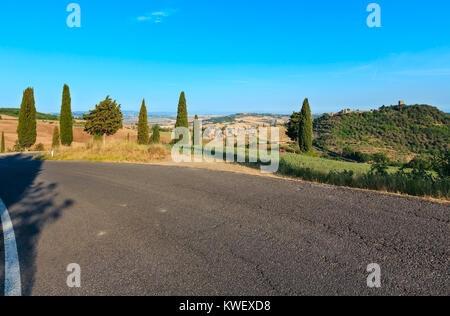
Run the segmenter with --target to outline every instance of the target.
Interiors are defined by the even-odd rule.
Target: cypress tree
[[[188,116],[185,95],[184,90],[180,95],[178,107],[177,119],[176,121],[175,128],[182,127],[189,128]],[[174,143],[179,142],[183,139],[183,135],[179,135],[178,139],[174,139],[172,142]],[[186,141],[189,142],[189,140]]]
[[[1,141],[0,152],[3,153],[5,152],[5,141],[4,132],[2,132]]]
[[[58,126],[55,126],[53,131],[52,144],[52,148],[58,148],[60,145],[60,135]]]
[[[71,105],[71,100],[69,87],[65,84],[63,88],[63,92],[61,109],[60,118],[60,135],[61,143],[66,146],[71,146],[73,139],[73,125]]]
[[[105,100],[96,105],[95,109],[91,110],[89,114],[84,114],[83,117],[86,121],[85,127],[84,131],[96,137],[103,136],[103,143],[106,144],[106,136],[114,135],[117,131],[123,127],[123,116],[121,110],[121,104],[117,105],[117,102],[112,100],[108,95]]]
[[[35,144],[37,135],[36,126],[36,112],[34,94],[34,90],[31,88],[27,88],[24,92],[19,114],[19,120],[17,129],[18,139],[18,145],[22,148],[28,149]]]
[[[142,104],[140,111],[138,125],[138,144],[142,145],[150,143],[149,142],[149,133],[148,116],[147,109],[145,103],[145,99],[144,101],[143,99]]]
[[[152,128],[152,135],[149,142],[151,144],[159,144],[160,142],[160,128],[158,124],[155,124]]]
[[[310,107],[308,97],[304,100],[299,121],[299,146],[301,152],[309,152],[312,150],[313,132],[313,127]]]
[[[201,144],[202,132],[201,127],[200,129],[200,124],[198,115],[195,115],[193,124],[192,139],[192,143],[194,146],[198,146]]]
[[[179,99],[178,110],[177,119],[175,127],[184,127],[189,128],[188,117],[187,106],[186,104],[185,93],[183,92],[182,91]]]

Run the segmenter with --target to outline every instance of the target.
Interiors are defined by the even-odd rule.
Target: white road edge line
[[[7,209],[1,198],[0,199],[0,216],[2,224],[4,240],[5,256],[5,273],[4,296],[21,296],[21,281],[20,268],[16,241],[12,222]]]

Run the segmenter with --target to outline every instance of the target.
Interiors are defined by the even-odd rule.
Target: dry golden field
[[[18,122],[18,118],[2,115],[2,119],[0,121],[0,133],[5,132],[5,137],[6,149],[12,148],[17,139],[17,133],[16,133]],[[49,149],[51,146],[54,126],[60,123],[51,121],[37,121],[37,139],[36,144],[41,143],[44,145],[45,149]],[[74,146],[82,145],[92,141],[93,137],[83,131],[83,127],[78,127],[76,126],[73,128],[74,132]],[[126,128],[119,130],[117,134],[108,138],[109,141],[125,140],[128,134],[130,134],[130,138],[133,142],[137,137],[137,132],[131,129]]]

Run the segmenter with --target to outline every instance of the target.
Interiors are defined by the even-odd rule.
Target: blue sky
[[[303,98],[308,97],[314,113],[337,111],[347,106],[353,109],[370,109],[404,100],[408,103],[428,103],[450,113],[450,2],[446,0],[417,1],[413,0],[348,0],[342,1],[270,0],[155,0],[151,1],[55,0],[2,0],[0,11],[0,106],[18,107],[23,90],[28,86],[34,87],[37,107],[40,112],[59,112],[63,84],[68,83],[71,89],[73,110],[88,110],[108,95],[120,102],[124,110],[138,110],[142,99],[146,99],[151,112],[175,112],[180,91],[186,92],[190,114],[246,112],[268,112],[289,113],[300,108]],[[369,28],[366,23],[367,16],[366,7],[371,1],[381,5],[382,28]],[[66,22],[67,16],[66,7],[73,1],[81,6],[81,28],[68,28]]]

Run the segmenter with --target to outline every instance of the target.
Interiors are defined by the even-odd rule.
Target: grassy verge
[[[404,171],[394,167],[389,168],[386,173],[381,173],[373,172],[370,164],[365,164],[345,162],[294,154],[281,154],[278,174],[280,175],[303,179],[303,180],[340,186],[381,191],[394,193],[398,193],[424,197],[430,197],[447,200],[450,200],[450,179],[437,177],[435,173],[429,174],[418,174],[410,170]],[[259,163],[254,164],[244,163],[248,166],[259,168]]]
[[[108,143],[104,146],[100,143],[90,143],[82,146],[74,147],[61,147],[54,151],[54,155],[53,157],[48,153],[42,156],[40,159],[51,160],[91,161],[118,162],[125,162],[148,163],[150,162],[164,159],[170,156],[170,149],[164,145],[152,145],[148,146],[144,145],[137,145],[136,143],[118,142],[120,141]]]
[[[329,159],[309,156],[310,155],[290,154],[280,154],[280,165],[282,165],[294,169],[311,169],[323,173],[328,173],[332,171],[338,173],[346,171],[352,171],[356,175],[361,175],[370,172],[371,168],[371,164],[349,162]],[[388,168],[388,173],[395,173],[400,169],[393,167]]]

